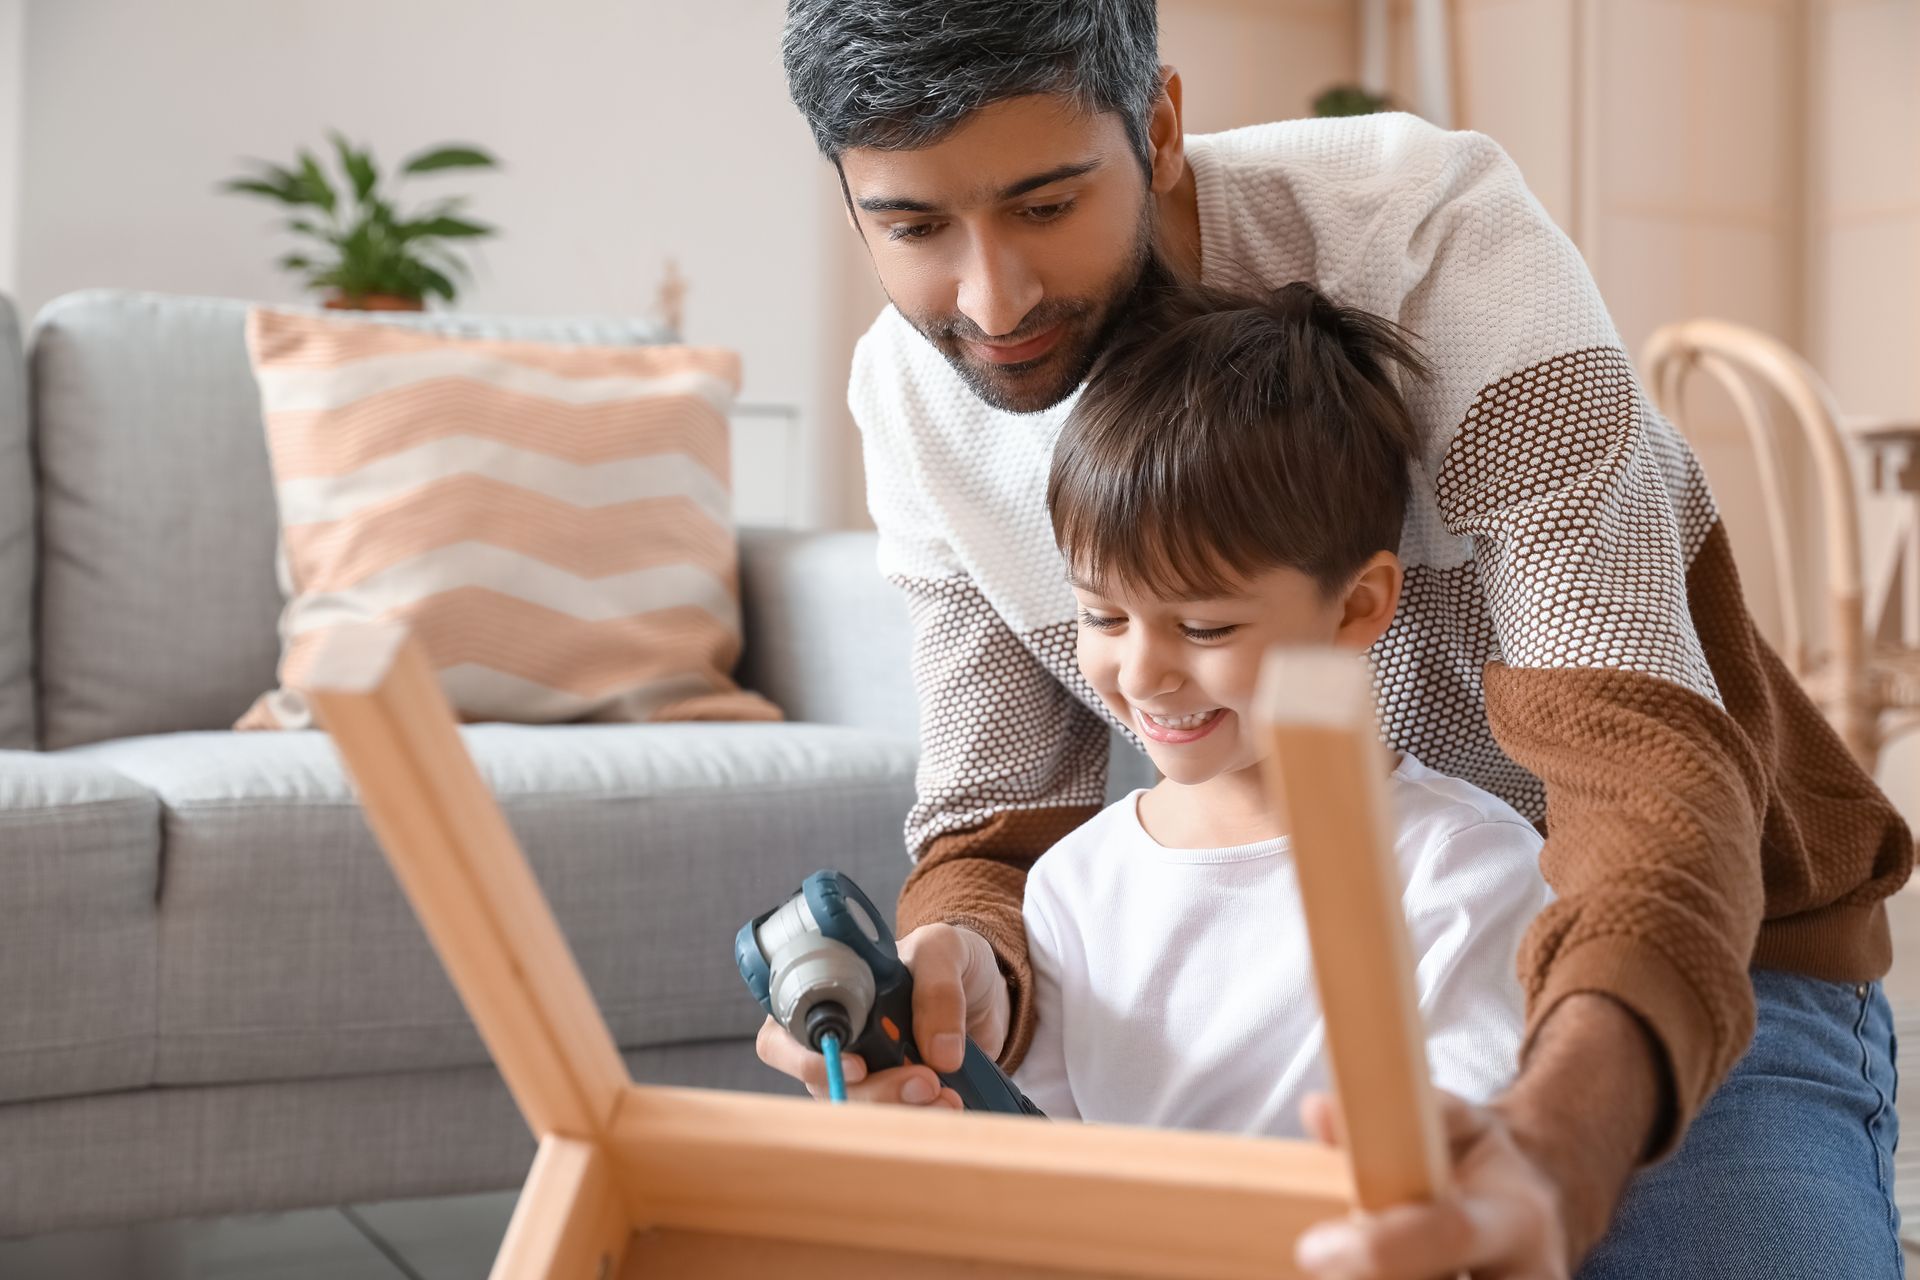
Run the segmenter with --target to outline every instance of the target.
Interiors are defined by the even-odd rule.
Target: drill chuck
[[[864,1025],[876,999],[872,968],[850,945],[823,934],[804,896],[796,896],[759,924],[753,936],[770,969],[769,1000],[773,1016],[796,1039],[817,1050],[820,1036],[837,1024],[843,1045],[852,1044],[858,1028]]]
[[[841,1045],[850,1044],[855,1037],[853,1024],[846,1009],[836,1002],[822,1001],[811,1006],[806,1015],[804,1033],[799,1039],[816,1052],[821,1051],[823,1039],[829,1034],[837,1036]]]

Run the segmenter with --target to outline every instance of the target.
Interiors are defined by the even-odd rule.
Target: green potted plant
[[[1330,87],[1318,95],[1312,103],[1314,114],[1319,117],[1336,117],[1359,116],[1394,110],[1394,105],[1387,95],[1374,93],[1358,85],[1343,84]]]
[[[252,160],[256,173],[224,181],[219,190],[268,198],[292,211],[285,228],[317,243],[317,249],[288,253],[276,265],[301,276],[307,288],[322,292],[328,308],[372,310],[423,310],[430,294],[451,303],[458,290],[455,280],[472,274],[451,243],[494,235],[495,228],[463,217],[465,197],[445,199],[403,215],[382,185],[380,169],[368,150],[357,148],[338,132],[330,134],[342,181],[336,186],[311,150],[301,149],[294,168]],[[477,146],[449,144],[422,150],[401,163],[395,180],[458,169],[497,169],[497,160]]]

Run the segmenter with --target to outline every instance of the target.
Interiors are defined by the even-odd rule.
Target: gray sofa
[[[53,303],[27,340],[0,299],[0,1237],[94,1224],[512,1187],[524,1175],[532,1144],[360,817],[327,739],[315,733],[234,735],[226,728],[275,677],[275,512],[239,303],[96,291]],[[743,534],[744,682],[782,706],[786,724],[468,728],[465,738],[505,808],[637,1078],[731,1088],[777,1088],[750,1048],[758,1017],[729,959],[734,929],[820,865],[840,866],[889,903],[906,873],[900,827],[912,795],[915,729],[904,607],[874,569],[871,534]],[[604,342],[644,341],[651,335],[630,321],[410,320],[482,334]]]

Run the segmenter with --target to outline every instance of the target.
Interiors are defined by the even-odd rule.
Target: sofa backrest
[[[51,750],[135,734],[228,727],[275,679],[281,599],[275,576],[277,518],[258,395],[244,343],[245,302],[90,290],[55,300],[36,319],[29,341],[33,438],[40,462],[39,720],[41,744]],[[606,318],[501,318],[430,314],[377,320],[466,336],[611,345],[660,341],[664,335],[651,321]]]
[[[29,449],[26,374],[19,324],[10,300],[0,295],[0,749],[31,749],[35,740],[32,670],[35,513],[32,462]]]

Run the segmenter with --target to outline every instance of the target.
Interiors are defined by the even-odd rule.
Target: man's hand
[[[958,1070],[969,1035],[990,1058],[999,1054],[1010,1026],[1010,995],[989,942],[969,929],[935,922],[914,930],[899,941],[899,954],[914,977],[913,1008],[915,1038],[924,1064],[881,1070],[869,1076],[863,1061],[856,1055],[844,1055],[843,1067],[849,1101],[943,1106],[958,1110],[962,1105],[957,1094],[941,1085],[937,1073]],[[769,1016],[758,1033],[757,1052],[764,1063],[803,1082],[816,1098],[828,1096],[824,1058],[799,1044]]]
[[[1671,1128],[1672,1087],[1663,1056],[1639,1019],[1610,997],[1582,993],[1563,999],[1540,1028],[1519,1078],[1508,1092],[1486,1108],[1442,1096],[1455,1184],[1451,1195],[1432,1205],[1408,1206],[1315,1227],[1298,1241],[1296,1263],[1316,1280],[1442,1280],[1469,1272],[1477,1280],[1559,1280],[1569,1274],[1600,1239],[1630,1176],[1647,1154],[1650,1137]],[[1308,1131],[1337,1146],[1336,1107],[1326,1096],[1314,1096],[1302,1108]]]
[[[1551,1178],[1527,1155],[1498,1113],[1442,1093],[1442,1118],[1452,1155],[1454,1191],[1436,1204],[1397,1208],[1311,1229],[1296,1244],[1296,1265],[1321,1280],[1438,1280],[1468,1272],[1478,1280],[1564,1280],[1569,1274],[1569,1251],[1560,1219],[1557,1190]],[[1338,1145],[1335,1102],[1327,1095],[1313,1095],[1302,1106],[1308,1130],[1328,1145]]]

